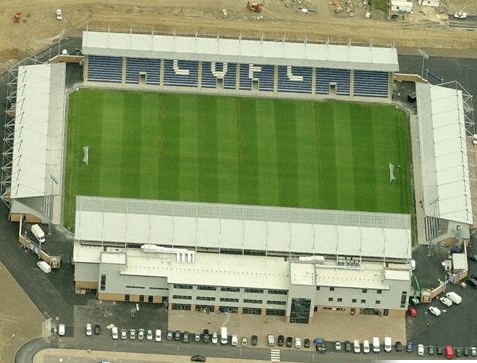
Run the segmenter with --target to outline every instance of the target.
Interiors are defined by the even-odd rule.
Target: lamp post
[[[51,229],[53,214],[53,204],[54,199],[53,195],[54,189],[53,191],[54,184],[58,184],[58,181],[54,176],[50,175],[51,187],[51,192],[49,197],[50,199],[49,203],[49,207],[48,220],[49,220],[48,227],[48,235],[51,235]]]
[[[421,56],[422,56],[422,62],[421,73],[421,77],[423,77],[424,69],[425,60],[429,58],[428,54],[423,50],[419,49],[417,49],[417,53]]]

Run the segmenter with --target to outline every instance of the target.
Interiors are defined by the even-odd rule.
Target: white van
[[[32,233],[36,238],[39,242],[44,243],[46,242],[45,238],[45,234],[44,232],[38,224],[34,224],[33,226],[32,224],[31,231]]]
[[[51,267],[47,262],[43,261],[39,261],[38,263],[37,261],[37,265],[44,273],[48,274],[51,273]]]
[[[446,297],[450,299],[454,304],[460,304],[462,302],[462,298],[456,293],[454,292],[448,292],[447,294],[446,292]]]
[[[360,353],[361,349],[359,340],[354,340],[354,352],[356,353]]]
[[[225,345],[226,344],[228,343],[228,336],[227,327],[221,327],[220,340],[221,344]]]
[[[384,340],[384,348],[385,352],[391,352],[392,348],[392,342],[391,337],[385,337]]]
[[[274,347],[275,343],[274,340],[274,336],[272,334],[268,334],[267,337],[268,346],[270,347]]]
[[[363,352],[365,353],[369,353],[370,351],[370,345],[369,340],[364,340],[363,343]]]
[[[373,337],[373,352],[378,353],[380,352],[380,344],[379,337]]]
[[[59,324],[58,327],[58,335],[60,336],[64,336],[65,334],[65,329],[66,331],[65,324],[60,323],[62,324]]]

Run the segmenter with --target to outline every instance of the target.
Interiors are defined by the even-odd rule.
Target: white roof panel
[[[346,45],[318,44],[309,42],[297,43],[282,41],[214,38],[165,35],[118,33],[108,33],[85,31],[83,35],[82,52],[87,55],[122,56],[169,59],[215,61],[224,62],[318,67],[329,67],[345,69],[356,69],[389,72],[395,72],[399,70],[397,54],[397,50],[393,47],[360,46]]]
[[[419,127],[420,149],[422,169],[425,214],[430,217],[434,217],[469,224],[473,223],[467,153],[465,122],[464,117],[462,91],[428,84],[418,83],[416,86]]]
[[[105,241],[182,246],[264,251],[287,253],[293,252],[298,253],[399,258],[407,259],[411,256],[410,215],[286,208],[145,200],[91,197],[77,197],[76,227],[75,236],[77,240]],[[131,233],[137,228],[141,228],[141,232]]]
[[[59,188],[62,183],[63,148],[64,128],[65,85],[66,67],[64,63],[42,64],[23,66],[18,67],[15,119],[15,130],[13,139],[13,156],[11,186],[11,199],[35,197],[59,194]]]

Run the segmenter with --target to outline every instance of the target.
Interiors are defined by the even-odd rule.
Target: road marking
[[[270,354],[270,360],[273,362],[280,362],[280,350],[278,349],[271,349]]]

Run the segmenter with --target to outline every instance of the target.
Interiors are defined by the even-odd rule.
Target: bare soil
[[[477,14],[477,2],[473,0],[441,0],[441,8],[418,7],[416,0],[413,14],[408,14],[395,21],[388,20],[387,15],[380,11],[371,12],[371,18],[365,19],[366,8],[362,0],[341,0],[342,7],[349,10],[336,13],[332,0],[266,0],[264,11],[259,14],[251,12],[246,6],[247,0],[217,0],[213,1],[195,0],[132,0],[128,1],[108,0],[77,0],[73,2],[64,0],[0,0],[0,16],[2,23],[0,30],[0,67],[4,69],[27,55],[32,55],[56,41],[60,33],[66,37],[80,36],[83,29],[146,32],[162,32],[182,34],[237,36],[272,39],[304,40],[361,43],[392,44],[405,48],[424,48],[432,53],[432,49],[463,50],[469,56],[477,56],[477,37],[475,31],[449,28],[447,24],[447,15],[464,9],[468,14]],[[56,8],[63,9],[64,19],[58,22],[55,17]],[[13,15],[21,11],[20,23],[13,22]],[[306,13],[302,12],[303,6],[310,10]]]

